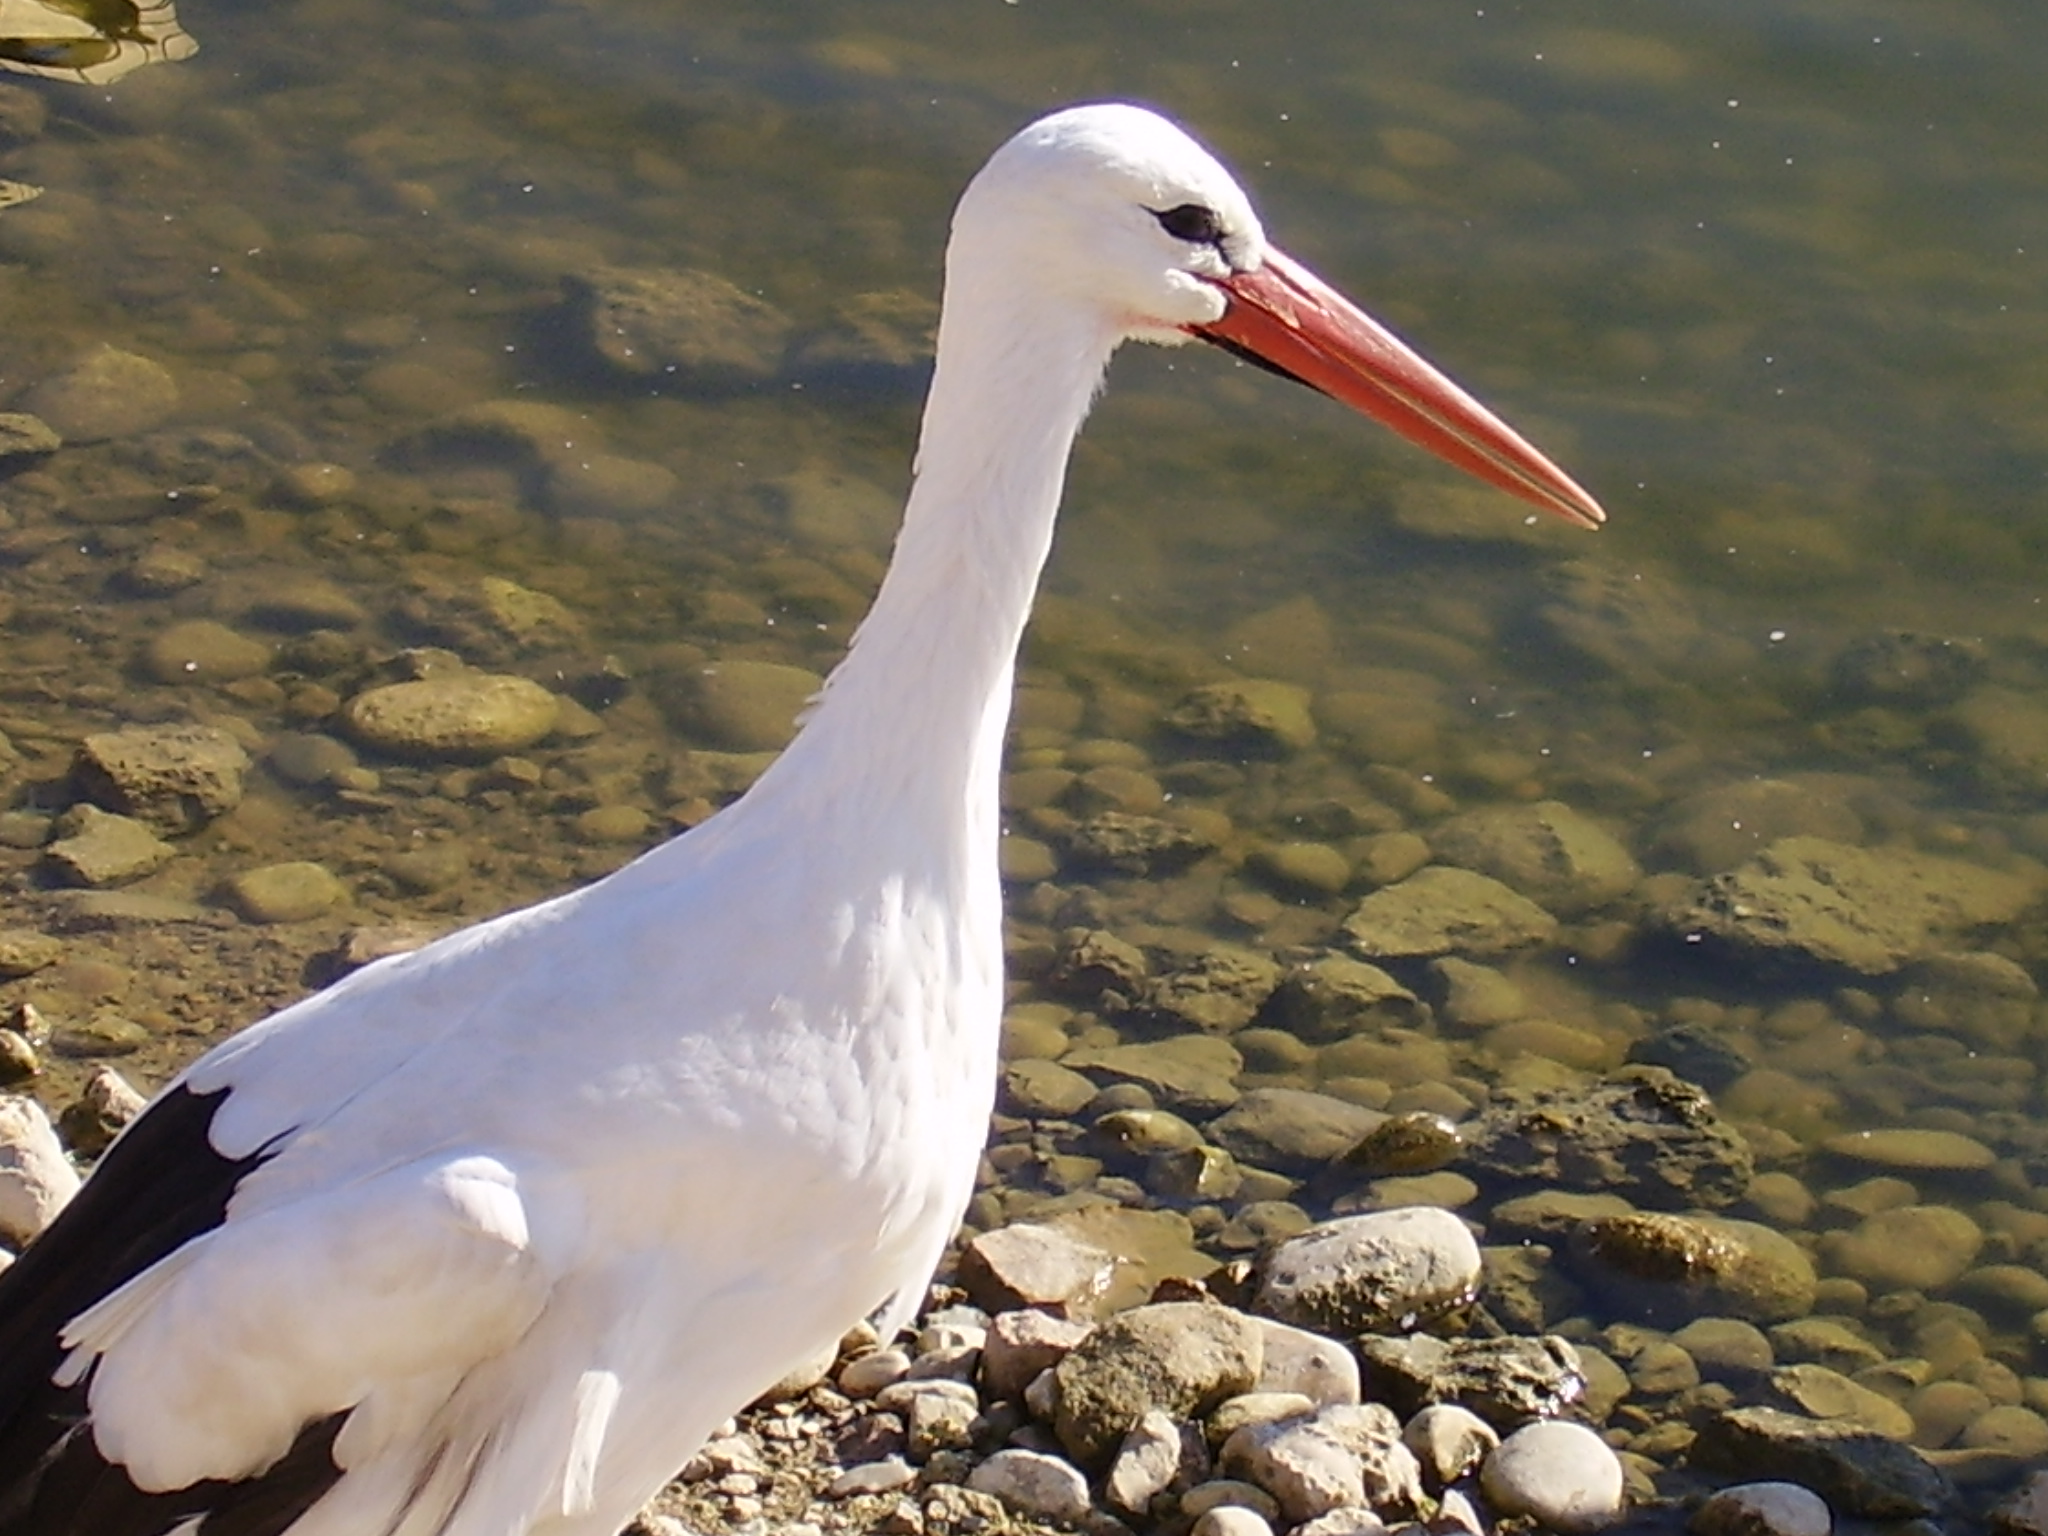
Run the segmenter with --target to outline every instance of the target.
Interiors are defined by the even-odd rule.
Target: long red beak
[[[1270,247],[1259,270],[1239,273],[1216,283],[1230,298],[1225,314],[1213,324],[1190,327],[1192,333],[1275,368],[1374,419],[1466,472],[1583,527],[1596,528],[1606,520],[1600,504],[1557,466],[1393,334],[1304,267]]]

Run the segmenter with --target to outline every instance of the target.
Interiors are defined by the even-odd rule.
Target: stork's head
[[[1391,333],[1268,242],[1248,197],[1218,161],[1177,126],[1143,107],[1102,103],[1063,110],[1030,125],[1001,147],[969,185],[956,213],[948,263],[948,289],[1027,288],[1096,318],[1114,338],[1173,343],[1200,338],[1331,395],[1478,477],[1584,526],[1605,520],[1597,501]],[[982,306],[1022,303],[1022,292],[980,292]]]

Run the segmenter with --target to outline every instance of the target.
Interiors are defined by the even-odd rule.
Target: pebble
[[[840,1370],[837,1380],[839,1389],[855,1399],[871,1398],[907,1376],[912,1362],[907,1352],[899,1348],[886,1347],[855,1357]]]
[[[793,736],[797,721],[824,683],[820,674],[788,664],[734,658],[700,669],[680,692],[688,725],[701,735],[703,744],[727,751],[744,752],[779,750]]]
[[[535,746],[553,730],[560,710],[557,696],[537,684],[517,676],[459,670],[369,689],[348,700],[341,715],[346,730],[360,744],[396,757],[431,761],[487,759]]]
[[[1553,1420],[1528,1425],[1507,1437],[1485,1460],[1481,1473],[1481,1487],[1494,1508],[1506,1514],[1527,1514],[1554,1530],[1567,1533],[1600,1529],[1621,1516],[1624,1488],[1623,1467],[1612,1449],[1592,1430],[1580,1424]]]
[[[1687,1524],[1692,1536],[1830,1536],[1834,1518],[1826,1501],[1809,1489],[1791,1482],[1756,1482],[1725,1488],[1705,1499]]]
[[[77,444],[131,436],[159,427],[177,408],[180,388],[168,370],[152,360],[102,344],[33,386],[22,400],[23,408],[38,417],[63,438]]]
[[[1240,1504],[1224,1503],[1205,1510],[1195,1517],[1188,1536],[1273,1536],[1273,1528],[1267,1516],[1257,1510]]]
[[[95,1069],[88,1078],[79,1098],[62,1112],[57,1126],[66,1145],[80,1157],[96,1157],[131,1120],[141,1113],[148,1100],[112,1068],[102,1066]]]
[[[55,822],[56,837],[41,850],[45,866],[63,883],[91,887],[124,883],[149,874],[173,858],[177,851],[157,837],[148,825],[134,818],[110,813],[89,804],[77,804]]]
[[[1342,1344],[1317,1332],[1262,1317],[1257,1321],[1264,1341],[1262,1367],[1254,1391],[1262,1393],[1297,1393],[1315,1405],[1361,1402],[1360,1373],[1356,1356]]]
[[[17,1250],[45,1229],[79,1190],[80,1181],[42,1107],[31,1099],[0,1094],[0,1235]]]
[[[1209,1461],[1206,1443],[1198,1427],[1177,1421],[1166,1412],[1149,1409],[1128,1432],[1104,1479],[1104,1491],[1111,1503],[1130,1514],[1144,1516],[1151,1510],[1154,1500],[1177,1486],[1186,1487],[1197,1483],[1207,1474]]]
[[[274,653],[270,646],[213,620],[191,620],[169,626],[151,636],[143,648],[143,669],[154,681],[168,685],[227,682],[259,676],[270,667]]]
[[[1242,1162],[1292,1175],[1309,1175],[1346,1154],[1385,1119],[1381,1113],[1326,1094],[1291,1088],[1262,1087],[1244,1093],[1237,1104],[1207,1125],[1207,1137]]]
[[[74,759],[73,773],[86,797],[107,809],[144,821],[159,831],[174,835],[191,831],[240,805],[249,758],[237,740],[224,730],[197,724],[131,728],[85,736]]]
[[[1233,1433],[1222,1449],[1222,1466],[1262,1486],[1276,1498],[1284,1517],[1296,1524],[1347,1506],[1414,1508],[1422,1500],[1420,1466],[1400,1438],[1400,1424],[1384,1406],[1372,1405],[1332,1405],[1307,1416],[1248,1426]]]
[[[56,962],[63,954],[63,941],[32,929],[8,928],[0,930],[0,980],[14,980],[30,975]]]
[[[1827,1152],[1843,1158],[1896,1170],[1952,1172],[1982,1170],[1996,1162],[1996,1154],[1979,1140],[1959,1132],[1908,1127],[1859,1131],[1830,1137],[1822,1144]]]
[[[998,1451],[975,1467],[967,1479],[968,1488],[1000,1499],[1005,1506],[1029,1517],[1076,1524],[1086,1521],[1092,1508],[1087,1480],[1077,1467],[1058,1457],[1030,1450],[1010,1448]]]
[[[1458,1404],[1441,1403],[1428,1405],[1415,1414],[1403,1428],[1403,1441],[1417,1458],[1428,1486],[1438,1489],[1448,1487],[1475,1469],[1500,1442],[1500,1435],[1480,1417]]]
[[[827,1484],[824,1493],[827,1498],[842,1498],[891,1492],[912,1486],[917,1480],[917,1470],[900,1456],[889,1456],[881,1459],[845,1469]]]
[[[1409,1207],[1324,1222],[1277,1246],[1261,1264],[1253,1304],[1261,1312],[1291,1324],[1341,1336],[1372,1331],[1388,1325],[1407,1326],[1466,1302],[1477,1290],[1482,1262],[1478,1244],[1463,1221],[1450,1212],[1430,1207]]]
[[[1967,1214],[1948,1206],[1914,1205],[1874,1212],[1849,1232],[1830,1234],[1822,1240],[1822,1255],[1833,1270],[1863,1283],[1874,1292],[1898,1290],[1938,1291],[1956,1280],[1971,1267],[1983,1243],[1983,1231]]]
[[[1384,1520],[1370,1508],[1348,1506],[1329,1511],[1294,1528],[1293,1536],[1384,1536],[1388,1529]]]
[[[1212,1510],[1232,1507],[1250,1510],[1269,1522],[1279,1517],[1278,1504],[1269,1493],[1254,1484],[1237,1479],[1217,1478],[1197,1485],[1186,1492],[1180,1500],[1180,1511],[1185,1516],[1198,1519]]]
[[[958,1282],[975,1304],[994,1314],[1020,1308],[1045,1308],[1068,1317],[1088,1312],[1110,1284],[1116,1263],[1108,1252],[1051,1227],[1021,1222],[979,1236],[967,1243],[958,1265]]]
[[[324,865],[311,861],[290,861],[243,871],[229,878],[223,889],[229,904],[247,921],[262,924],[297,922],[315,917],[348,900],[348,888]]]

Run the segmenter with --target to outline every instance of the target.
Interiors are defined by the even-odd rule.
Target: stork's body
[[[1068,451],[1111,353],[1123,339],[1204,337],[1253,352],[1422,438],[1454,461],[1583,522],[1600,514],[1581,490],[1435,375],[1384,376],[1418,363],[1308,277],[1267,246],[1242,192],[1178,129],[1132,107],[1062,113],[1025,131],[973,183],[956,218],[934,381],[904,530],[874,609],[797,740],[736,805],[601,882],[376,965],[254,1027],[193,1065],[112,1150],[77,1205],[0,1280],[0,1536],[144,1536],[201,1516],[200,1536],[611,1536],[724,1418],[878,1307],[903,1320],[966,1206],[993,1089],[1001,991],[997,781],[1015,656],[1050,540]]]

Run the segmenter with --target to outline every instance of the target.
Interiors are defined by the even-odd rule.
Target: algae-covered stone
[[[1141,1007],[1167,1024],[1221,1034],[1232,1033],[1250,1023],[1281,981],[1282,969],[1266,956],[1234,946],[1218,944],[1202,952],[1178,968],[1153,978],[1142,994]]]
[[[1268,1010],[1273,1022],[1307,1041],[1323,1043],[1389,1026],[1412,1027],[1424,1020],[1428,1011],[1413,992],[1383,969],[1345,955],[1331,953],[1289,969],[1271,999]]]
[[[1317,735],[1307,690],[1295,684],[1265,679],[1249,679],[1209,684],[1191,691],[1166,716],[1168,727],[1184,735],[1248,750],[1293,753],[1313,743]]]
[[[516,676],[457,670],[370,689],[347,701],[341,716],[345,729],[360,744],[396,757],[429,760],[487,759],[536,745],[554,729],[560,705],[555,695],[538,684]]]
[[[1353,952],[1368,960],[1428,957],[1452,953],[1494,955],[1545,942],[1555,934],[1558,920],[1540,906],[1491,877],[1463,869],[1433,865],[1367,896],[1344,923],[1344,933]]]
[[[1842,1513],[1874,1520],[1909,1520],[1942,1513],[1954,1505],[1955,1489],[1946,1476],[1912,1448],[1856,1423],[1817,1420],[1771,1408],[1749,1407],[1730,1410],[1704,1419],[1690,1454],[1693,1462],[1702,1467],[1752,1477],[1781,1478],[1813,1489]]]
[[[1754,1173],[1754,1158],[1745,1140],[1720,1119],[1707,1095],[1658,1067],[1631,1067],[1585,1087],[1504,1091],[1465,1127],[1467,1150],[1461,1166],[1475,1177],[1518,1188],[1539,1187],[1618,1194],[1652,1208],[1723,1207],[1742,1197]]]
[[[1874,1291],[1907,1290],[1935,1291],[1953,1282],[1969,1269],[1984,1241],[1983,1231],[1968,1214],[1949,1206],[1909,1205],[1875,1212],[1847,1232],[1829,1234],[1821,1250],[1831,1270],[1860,1281]]]
[[[1572,1233],[1571,1250],[1578,1273],[1616,1304],[1640,1316],[1669,1322],[1714,1313],[1766,1324],[1805,1315],[1813,1305],[1817,1280],[1811,1261],[1794,1242],[1755,1223],[1663,1213],[1634,1213],[1589,1219]]]
[[[1135,1308],[1101,1324],[1056,1367],[1059,1399],[1055,1428],[1062,1444],[1083,1464],[1102,1465],[1148,1410],[1159,1409],[1178,1419],[1196,1418],[1227,1398],[1250,1391],[1258,1380],[1263,1360],[1263,1333],[1255,1321],[1229,1308],[1203,1303],[1163,1303]]]
[[[1996,1162],[1995,1152],[1975,1138],[1956,1131],[1914,1127],[1895,1127],[1847,1133],[1828,1138],[1822,1145],[1830,1154],[1858,1162],[1901,1171],[1949,1172],[1982,1170]]]

